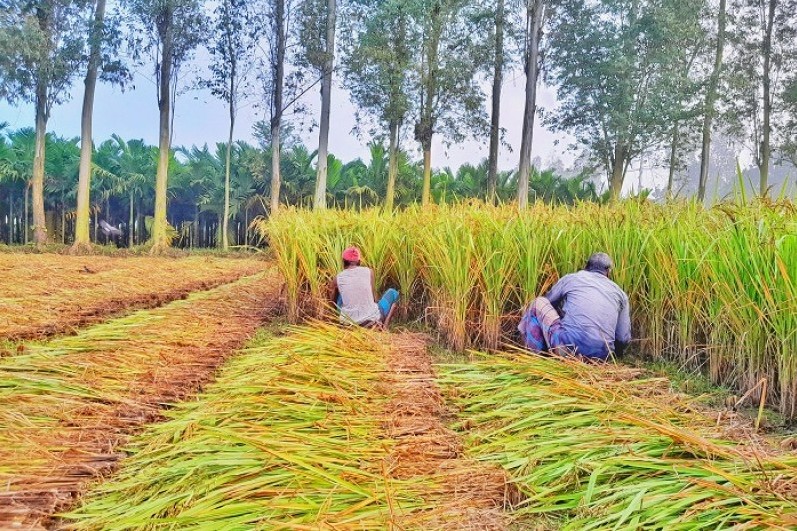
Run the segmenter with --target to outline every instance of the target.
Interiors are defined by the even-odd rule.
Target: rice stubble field
[[[25,347],[24,352],[0,360],[0,485],[0,527],[13,523],[31,525],[46,521],[59,508],[69,505],[87,481],[112,469],[121,455],[117,449],[142,425],[159,419],[164,406],[189,396],[213,376],[216,368],[235,349],[245,342],[277,307],[280,284],[271,272],[263,272],[152,310],[142,310],[83,330],[76,334]]]
[[[184,298],[193,292],[206,290],[264,270],[267,266],[266,261],[251,259],[231,259],[203,256],[176,258],[142,256],[137,257],[79,256],[54,254],[0,253],[0,276],[2,287],[0,294],[0,340],[16,341],[31,339],[41,339],[55,335],[74,332],[80,328],[132,310],[156,307],[172,301]]]

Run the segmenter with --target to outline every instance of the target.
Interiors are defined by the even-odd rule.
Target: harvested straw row
[[[497,349],[502,339],[515,339],[514,326],[524,305],[562,275],[580,269],[588,255],[600,249],[613,255],[616,265],[613,278],[630,294],[637,344],[651,357],[667,356],[687,365],[706,368],[716,382],[739,388],[741,396],[764,377],[773,384],[767,399],[789,417],[797,417],[797,269],[797,210],[791,202],[723,205],[708,211],[699,205],[627,202],[604,206],[588,203],[570,208],[536,204],[520,213],[515,207],[474,204],[409,209],[398,213],[288,210],[259,226],[276,252],[277,263],[286,280],[289,316],[293,319],[317,315],[323,304],[325,283],[340,269],[339,254],[348,243],[362,246],[367,264],[374,267],[379,290],[389,285],[399,287],[410,315],[428,315],[445,341],[459,351],[471,345]]]
[[[484,465],[459,458],[457,435],[441,426],[442,409],[423,337],[408,335],[386,337],[374,332],[319,324],[311,328],[292,329],[285,337],[257,340],[226,366],[218,379],[195,402],[184,403],[169,413],[170,421],[153,426],[138,438],[119,475],[98,487],[85,498],[83,506],[66,517],[73,528],[110,530],[178,528],[213,529],[495,529],[501,526],[481,524],[499,522],[505,475],[495,466],[487,475]]]
[[[224,259],[212,257],[191,257],[182,259],[151,257],[114,258],[101,256],[83,257],[47,254],[0,253],[0,277],[2,281],[2,297],[0,301],[0,339],[15,340],[41,338],[74,331],[81,326],[102,321],[113,315],[129,310],[156,307],[171,301],[184,298],[193,291],[209,289],[261,271],[266,267],[265,262],[251,259]]]
[[[87,329],[75,336],[57,339],[43,345],[30,347],[26,353],[0,360],[0,528],[14,523],[34,526],[46,521],[52,513],[70,502],[89,480],[113,467],[119,456],[117,449],[140,425],[158,418],[164,406],[193,392],[209,379],[220,362],[251,335],[261,323],[278,297],[279,285],[274,275],[260,274],[210,291],[197,294],[155,310],[143,311]]]
[[[612,367],[585,366],[532,355],[498,355],[465,365],[452,364],[438,367],[444,391],[459,410],[456,428],[466,434],[467,455],[505,467],[526,499],[516,507],[515,514],[521,521],[548,521],[551,527],[576,530],[589,529],[793,529],[797,524],[797,457],[776,458],[758,454],[755,450],[713,437],[715,428],[704,417],[691,413],[675,400],[665,401],[657,391],[649,399],[645,397],[646,382],[617,380]]]
[[[281,338],[256,342],[230,363],[215,382],[194,402],[182,404],[168,414],[171,420],[151,427],[137,440],[119,475],[90,493],[84,505],[68,516],[78,529],[151,529],[191,527],[195,529],[389,529],[395,515],[416,506],[421,502],[390,481],[383,464],[392,443],[382,437],[380,416],[386,398],[378,392],[380,372],[384,370],[383,349],[369,331],[320,326],[310,329],[298,329]]]

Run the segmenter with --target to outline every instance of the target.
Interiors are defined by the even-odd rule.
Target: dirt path
[[[420,480],[418,493],[433,509],[411,513],[400,518],[399,528],[479,530],[503,530],[508,524],[503,508],[513,503],[516,491],[508,484],[508,476],[501,468],[489,466],[463,456],[463,445],[458,435],[444,425],[449,414],[438,386],[424,336],[417,334],[392,334],[384,338],[390,346],[387,361],[388,372],[384,382],[384,391],[390,398],[385,411],[384,428],[388,437],[396,441],[386,466],[389,476],[398,479]]]
[[[70,256],[53,254],[0,253],[0,276],[2,283],[0,298],[0,340],[18,341],[32,339],[43,339],[62,334],[75,334],[79,328],[98,323],[134,310],[156,308],[172,301],[185,298],[192,292],[207,290],[262,271],[268,267],[265,261],[250,259],[231,259],[201,256],[183,258],[147,257]]]
[[[76,336],[56,339],[27,353],[0,360],[0,528],[37,529],[46,526],[50,517],[60,509],[71,504],[90,480],[113,469],[120,456],[117,449],[143,424],[159,419],[166,404],[179,400],[195,392],[213,376],[215,370],[228,354],[245,342],[277,306],[279,283],[274,273],[263,273],[149,311],[143,311],[85,330]]]

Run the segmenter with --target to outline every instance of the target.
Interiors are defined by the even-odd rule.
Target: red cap
[[[349,262],[357,262],[361,260],[361,256],[360,252],[358,248],[353,246],[348,248],[344,251],[342,255],[342,259]]]

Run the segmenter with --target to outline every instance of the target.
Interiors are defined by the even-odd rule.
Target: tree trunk
[[[245,205],[244,212],[244,245],[247,246],[249,245],[249,230],[248,232],[249,224],[249,207]]]
[[[134,246],[134,227],[135,223],[134,210],[134,194],[131,192],[129,195],[129,215],[128,222],[129,220],[128,229],[128,243],[131,248]]]
[[[62,245],[66,243],[66,207],[64,199],[64,195],[62,191],[61,198],[61,227],[60,225]]]
[[[33,218],[34,242],[38,248],[47,244],[48,239],[44,205],[44,186],[46,129],[48,117],[47,106],[47,87],[43,81],[39,81],[37,85],[35,121],[35,150],[31,183],[33,198]]]
[[[677,147],[679,139],[679,124],[676,120],[673,126],[673,132],[671,140],[669,164],[668,184],[667,185],[666,199],[668,200],[672,199],[673,195],[674,180],[676,163],[677,163]]]
[[[416,129],[416,138],[422,146],[424,161],[423,185],[421,202],[423,207],[431,203],[431,153],[435,124],[435,113],[434,109],[435,97],[438,87],[437,78],[439,59],[440,32],[438,28],[440,22],[434,22],[433,27],[433,32],[429,39],[426,55],[425,79],[422,80],[423,87],[422,94],[423,99],[421,103],[421,119]],[[439,11],[435,10],[432,16],[439,17]]]
[[[720,73],[723,61],[726,21],[726,0],[720,0],[718,16],[718,25],[717,44],[715,52],[715,59],[708,87],[706,92],[702,131],[701,158],[699,182],[698,187],[698,201],[703,202],[705,197],[710,161],[711,130],[713,118],[715,113],[715,104]]]
[[[768,177],[771,154],[771,123],[772,103],[771,76],[770,71],[772,59],[772,39],[774,22],[777,0],[769,0],[766,30],[763,45],[764,62],[763,81],[763,129],[759,160],[760,182],[760,188],[759,192],[762,197],[767,193],[768,185]]]
[[[276,60],[273,66],[273,90],[271,126],[272,173],[270,207],[271,215],[275,214],[279,207],[279,200],[281,180],[281,169],[280,165],[281,153],[281,140],[280,136],[283,105],[284,65],[287,35],[285,29],[285,0],[277,0],[275,8],[274,28],[276,37]]]
[[[399,121],[393,121],[390,125],[389,156],[388,176],[385,199],[385,212],[392,212],[394,208],[395,196],[395,188],[398,170],[398,140],[400,124]]]
[[[498,158],[500,138],[500,109],[504,62],[504,30],[505,0],[497,0],[495,19],[494,66],[492,97],[488,176],[486,199],[489,203],[495,203],[497,199],[497,184]]]
[[[8,199],[8,237],[9,245],[12,245],[14,242],[14,233],[13,229],[14,225],[13,202],[13,191],[9,186]]]
[[[161,252],[170,244],[167,233],[167,192],[168,170],[170,155],[170,124],[171,100],[170,96],[172,71],[174,30],[172,20],[173,12],[168,11],[165,17],[166,29],[162,44],[162,48],[159,77],[158,107],[160,112],[159,121],[159,154],[156,177],[155,198],[155,207],[151,238],[153,254]]]
[[[25,245],[29,244],[30,220],[30,198],[31,194],[30,187],[30,182],[24,187],[24,222],[21,224],[24,230],[24,234],[22,239]]]
[[[228,223],[230,216],[230,182],[231,166],[232,146],[235,118],[235,107],[231,97],[229,108],[230,116],[230,124],[228,140],[226,151],[225,170],[225,178],[224,207],[222,229],[222,247],[225,251],[229,249]]]
[[[90,52],[88,68],[84,84],[85,86],[81,122],[81,145],[77,199],[76,219],[74,248],[78,249],[82,246],[90,246],[89,220],[91,167],[92,161],[92,125],[93,109],[97,78],[100,61],[102,31],[106,0],[97,0],[95,11],[94,23],[91,34]]]
[[[529,176],[531,169],[531,158],[536,107],[537,85],[539,74],[539,47],[542,34],[542,23],[545,7],[545,0],[528,0],[527,9],[527,41],[525,64],[526,79],[525,92],[525,103],[518,175],[518,205],[521,209],[528,205],[529,185]]]
[[[334,65],[335,43],[336,9],[336,0],[328,0],[326,28],[326,54],[321,91],[321,97],[322,101],[320,123],[319,138],[318,163],[314,206],[317,210],[326,208],[328,151],[328,144],[331,100],[332,78]]]
[[[619,199],[622,191],[628,152],[627,148],[622,143],[618,143],[615,147],[613,160],[612,161],[612,173],[610,179],[610,186],[611,198],[614,202]]]
[[[422,203],[423,207],[431,203],[431,143],[428,143],[423,149],[424,164],[423,177]]]

